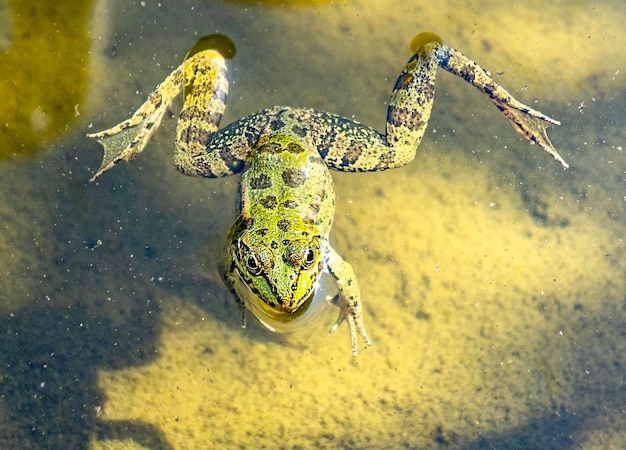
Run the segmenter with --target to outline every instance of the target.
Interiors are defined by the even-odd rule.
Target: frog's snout
[[[287,295],[279,295],[276,300],[277,300],[277,305],[281,312],[289,314],[293,313],[300,307],[302,302],[295,296],[296,292],[294,290]]]

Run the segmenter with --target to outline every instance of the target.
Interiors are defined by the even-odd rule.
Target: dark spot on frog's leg
[[[294,188],[301,186],[306,180],[306,176],[302,170],[296,169],[286,169],[281,175],[284,183],[288,186]]]
[[[493,98],[495,96],[494,92],[497,90],[498,86],[495,82],[489,82],[484,85],[483,89],[486,94]],[[523,113],[528,111],[524,111],[520,109]]]
[[[476,77],[475,72],[475,68],[469,65],[466,65],[461,68],[460,73],[462,77],[462,78],[471,83],[473,83]]]
[[[278,248],[278,243],[276,241],[272,241],[270,244],[271,248],[275,250]]]
[[[352,140],[344,153],[342,159],[342,166],[349,166],[356,162],[360,156],[363,152],[363,144],[360,142]]]
[[[272,184],[270,177],[266,174],[265,173],[261,173],[258,177],[251,178],[250,181],[250,188],[253,189],[264,189],[269,188],[273,185]]]
[[[409,109],[392,105],[388,108],[387,121],[388,123],[397,127],[402,126],[406,126],[412,129],[418,129],[422,121],[422,113],[415,109]]]
[[[387,152],[383,154],[381,154],[379,160],[380,162],[379,167],[393,167],[396,163],[397,159],[396,158],[396,152],[393,148]]]
[[[214,132],[214,130],[203,128],[196,126],[191,126],[187,128],[187,129],[185,134],[181,135],[181,138],[190,143],[195,142],[199,143],[202,145],[207,143]]]
[[[319,134],[317,138],[318,142],[317,150],[321,157],[321,158],[325,158],[329,150],[335,143],[337,139],[337,133],[334,128],[328,127],[325,132]]]
[[[285,232],[289,229],[290,225],[290,222],[287,220],[283,219],[283,220],[278,221],[277,225],[279,229],[280,229],[284,232]]]
[[[262,237],[266,235],[268,235],[267,234],[269,230],[266,228],[262,228],[264,229],[259,229],[253,232],[256,234]]]

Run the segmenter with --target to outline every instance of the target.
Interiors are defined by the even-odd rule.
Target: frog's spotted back
[[[345,319],[349,327],[353,355],[357,355],[357,335],[370,344],[363,322],[360,293],[353,269],[330,245],[329,238],[334,212],[334,196],[329,168],[344,171],[377,171],[402,166],[412,161],[426,129],[434,99],[436,69],[440,67],[464,79],[488,96],[518,132],[531,142],[537,144],[564,166],[568,167],[547,138],[546,127],[560,123],[519,102],[493,80],[487,71],[458,51],[445,45],[435,33],[420,33],[410,43],[414,54],[404,68],[394,86],[388,108],[385,134],[347,118],[306,108],[271,107],[245,117],[220,130],[219,125],[229,90],[225,58],[234,54],[233,42],[216,39],[224,48],[215,50],[214,36],[198,42],[182,65],[173,71],[130,119],[108,130],[88,136],[100,141],[105,148],[103,161],[93,180],[122,160],[129,160],[143,150],[174,97],[184,91],[184,105],[178,120],[174,161],[177,168],[185,174],[208,177],[220,177],[242,172],[239,187],[240,213],[230,230],[226,255],[222,262],[223,277],[238,301],[270,329],[282,328],[309,307],[322,271],[330,273],[337,282],[339,294],[333,301],[340,309],[339,317],[331,329],[332,333]]]

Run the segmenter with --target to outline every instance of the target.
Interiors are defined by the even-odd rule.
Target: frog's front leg
[[[364,328],[360,296],[360,292],[354,271],[350,264],[344,261],[338,253],[329,245],[328,252],[327,266],[330,273],[336,281],[340,292],[338,297],[335,303],[340,309],[339,317],[329,331],[332,333],[339,327],[344,320],[347,321],[349,327],[353,356],[357,356],[358,352],[357,347],[357,333],[360,334],[365,343],[369,346],[371,343]]]

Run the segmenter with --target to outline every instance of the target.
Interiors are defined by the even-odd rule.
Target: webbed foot
[[[434,92],[434,69],[425,70],[433,59],[445,70],[464,79],[489,97],[499,110],[504,114],[516,131],[526,138],[529,142],[537,144],[543,150],[549,154],[565,168],[570,167],[559,154],[550,141],[546,131],[550,125],[560,125],[559,121],[553,119],[521,103],[492,79],[488,71],[460,52],[442,43],[441,38],[433,33],[420,33],[413,40],[411,46],[412,50],[419,58],[418,69],[423,69],[426,73],[421,77],[430,82],[424,85],[431,88]]]
[[[99,168],[90,180],[92,182],[101,175],[123,160],[128,162],[138,154],[141,153],[160,124],[161,120],[172,101],[182,90],[183,82],[182,64],[168,76],[149,96],[147,100],[134,114],[131,118],[109,129],[97,133],[87,134],[87,137],[94,139],[101,143],[104,148],[103,160]]]
[[[560,125],[560,122],[549,117],[520,103],[511,96],[506,103],[499,97],[493,96],[491,99],[498,109],[504,114],[516,131],[526,138],[530,142],[536,144],[562,165],[566,170],[569,166],[559,154],[552,144],[547,134],[547,128],[551,125]]]

